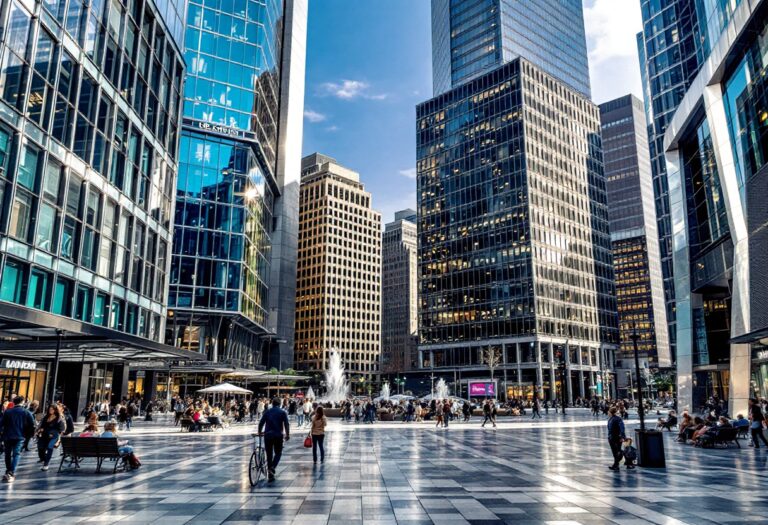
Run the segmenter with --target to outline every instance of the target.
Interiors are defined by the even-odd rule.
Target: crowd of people
[[[42,412],[39,401],[26,399],[22,396],[14,396],[11,400],[0,405],[0,434],[5,463],[5,473],[2,479],[4,483],[12,483],[16,477],[16,472],[23,453],[28,452],[31,441],[35,440],[41,471],[48,471],[55,450],[60,447],[62,437],[105,437],[118,438],[118,448],[122,458],[128,467],[137,468],[141,464],[127,440],[120,440],[117,432],[120,424],[130,428],[130,420],[127,408],[129,404],[127,400],[120,401],[115,410],[105,411],[116,418],[102,420],[100,407],[96,407],[92,403],[82,414],[85,420],[81,431],[77,431],[75,422],[68,408],[59,401],[50,405]],[[99,431],[103,424],[103,432]]]

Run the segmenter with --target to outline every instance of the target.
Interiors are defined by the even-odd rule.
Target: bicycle
[[[249,463],[249,468],[248,472],[249,476],[249,480],[252,487],[257,485],[260,479],[266,477],[267,473],[267,463],[265,450],[262,444],[263,433],[252,433],[251,435],[254,439],[253,451]]]

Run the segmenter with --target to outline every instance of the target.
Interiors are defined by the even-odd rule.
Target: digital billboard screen
[[[495,383],[487,382],[470,382],[469,385],[469,395],[481,397],[486,396],[495,397]]]

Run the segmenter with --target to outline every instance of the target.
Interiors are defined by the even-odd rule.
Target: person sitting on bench
[[[128,455],[133,453],[134,449],[133,447],[129,445],[129,440],[120,440],[116,429],[116,425],[113,421],[105,424],[105,431],[101,434],[100,438],[118,438],[118,450],[121,455]]]
[[[666,419],[660,417],[658,420],[656,429],[661,430],[665,429],[671,431],[673,427],[677,425],[678,419],[675,410],[670,410]]]

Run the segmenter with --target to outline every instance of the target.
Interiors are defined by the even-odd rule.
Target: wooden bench
[[[119,450],[117,438],[79,437],[62,437],[61,442],[63,453],[61,462],[58,471],[61,472],[64,462],[68,459],[71,467],[73,464],[75,468],[80,468],[80,461],[85,458],[95,458],[97,461],[97,468],[96,472],[99,473],[104,459],[115,460],[114,474],[120,466],[125,470],[125,464]]]

